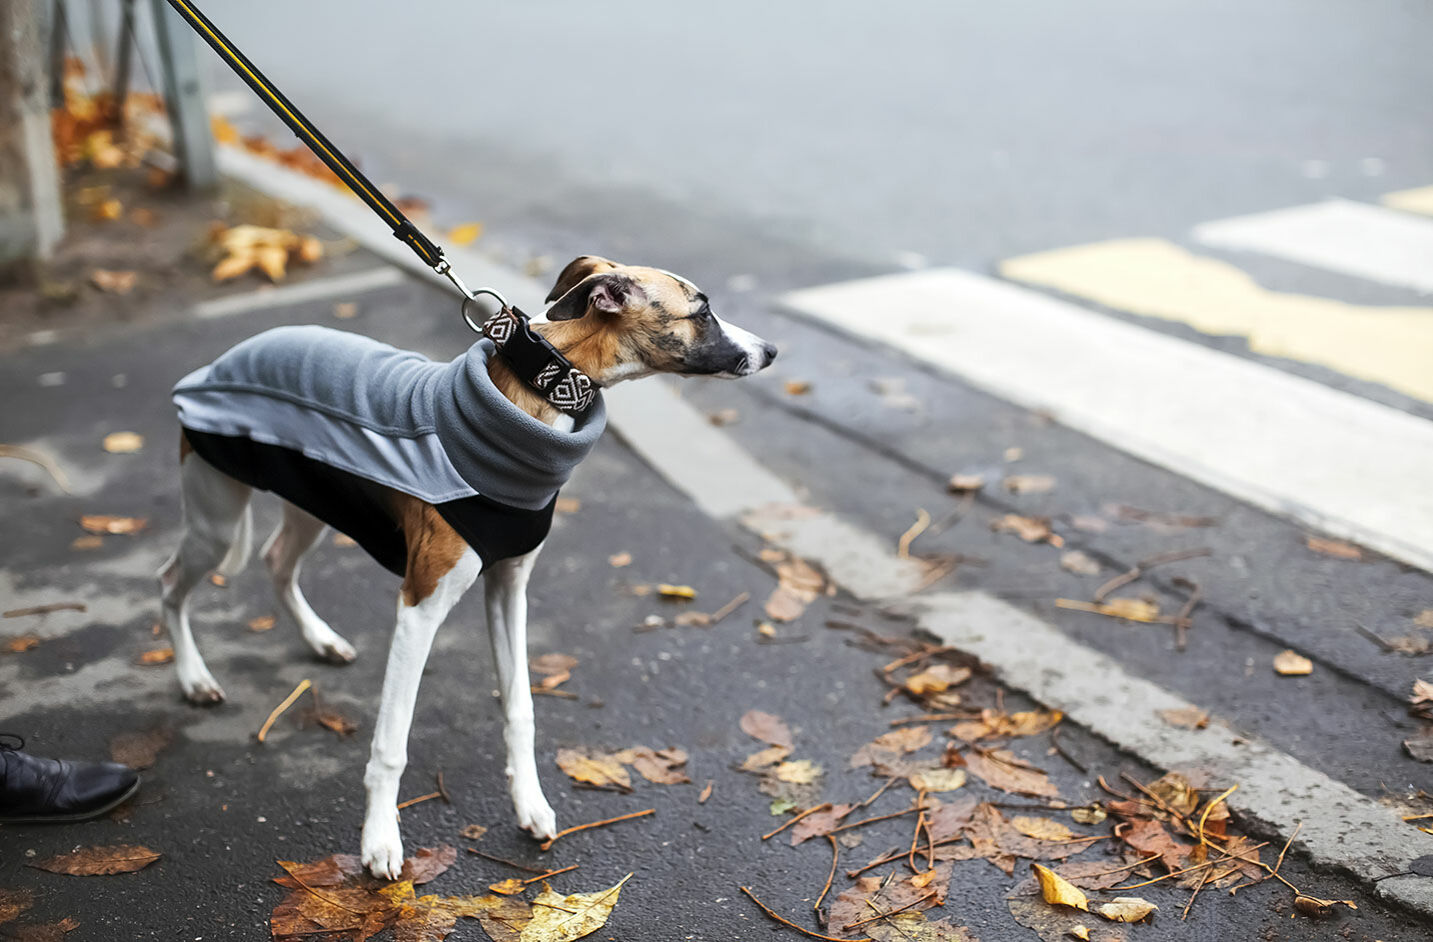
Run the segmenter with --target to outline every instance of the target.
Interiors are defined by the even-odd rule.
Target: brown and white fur
[[[397,614],[366,774],[367,808],[362,833],[362,861],[376,875],[397,879],[404,858],[396,804],[419,683],[436,631],[455,604],[481,574],[484,578],[489,629],[503,707],[509,787],[519,826],[544,839],[556,834],[556,816],[542,792],[534,751],[535,728],[526,653],[526,587],[539,550],[497,563],[484,572],[479,558],[428,502],[391,490],[389,503],[407,541],[407,568],[397,600]],[[662,270],[622,265],[585,255],[564,268],[548,300],[556,301],[536,329],[601,386],[660,372],[739,377],[765,368],[777,353],[772,345],[711,315],[707,299],[689,282]],[[219,703],[225,695],[196,648],[187,613],[188,593],[215,569],[232,574],[250,554],[249,488],[208,464],[181,441],[184,531],[178,551],[160,572],[163,622],[173,643],[177,673],[185,697],[197,704]],[[357,652],[313,611],[297,585],[301,562],[327,529],[321,521],[285,501],[282,522],[262,550],[283,610],[297,623],[304,639],[319,657],[342,664],[353,660]],[[521,409],[556,428],[572,422],[523,384],[498,358],[491,359],[490,374],[496,386]]]

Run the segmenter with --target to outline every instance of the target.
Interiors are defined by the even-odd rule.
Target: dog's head
[[[752,374],[768,366],[777,355],[777,348],[756,335],[721,320],[712,311],[707,296],[688,280],[660,269],[622,265],[600,257],[583,255],[564,267],[546,301],[552,303],[545,316],[564,334],[579,333],[585,370],[603,385],[660,372],[735,378]]]

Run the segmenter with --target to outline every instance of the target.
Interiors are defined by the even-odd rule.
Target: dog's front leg
[[[464,547],[461,555],[430,585],[428,579],[415,578],[413,560],[398,603],[397,621],[389,653],[376,724],[364,780],[367,794],[367,806],[361,841],[363,863],[376,876],[398,879],[404,857],[397,814],[398,788],[407,757],[407,742],[422,673],[435,633],[448,613],[481,571],[481,562],[472,550]],[[434,561],[428,560],[419,565],[427,565],[430,577]]]
[[[529,554],[495,564],[485,575],[486,600],[490,634],[504,710],[504,736],[507,752],[507,776],[519,826],[529,831],[537,838],[550,838],[556,834],[556,817],[542,791],[536,764],[534,712],[527,659],[527,582],[541,546]]]

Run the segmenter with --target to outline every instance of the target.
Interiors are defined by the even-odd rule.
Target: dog
[[[396,880],[405,860],[396,801],[420,679],[436,630],[463,594],[481,574],[503,709],[509,789],[518,825],[540,840],[557,834],[556,815],[543,793],[534,755],[535,728],[526,650],[526,587],[551,519],[556,490],[603,430],[601,387],[657,373],[741,378],[767,367],[778,353],[772,344],[713,315],[708,298],[689,281],[669,272],[583,255],[564,268],[547,299],[546,322],[531,325],[575,369],[562,381],[568,400],[523,380],[500,344],[486,338],[448,365],[346,333],[319,327],[279,328],[244,342],[174,387],[179,412],[183,534],[178,548],[159,574],[163,622],[172,640],[179,685],[192,704],[217,704],[225,696],[196,648],[187,613],[188,594],[213,571],[232,575],[250,555],[249,499],[254,488],[271,490],[284,499],[282,521],[262,549],[280,604],[318,657],[341,664],[354,660],[356,650],[313,611],[296,584],[302,561],[330,525],[348,534],[403,580],[365,778],[366,804],[361,840],[361,860],[373,875]],[[483,330],[500,341],[507,328],[495,319]]]

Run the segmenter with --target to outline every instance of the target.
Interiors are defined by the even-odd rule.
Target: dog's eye
[[[692,319],[704,320],[713,317],[713,314],[708,303],[704,303],[696,313],[692,315]]]

